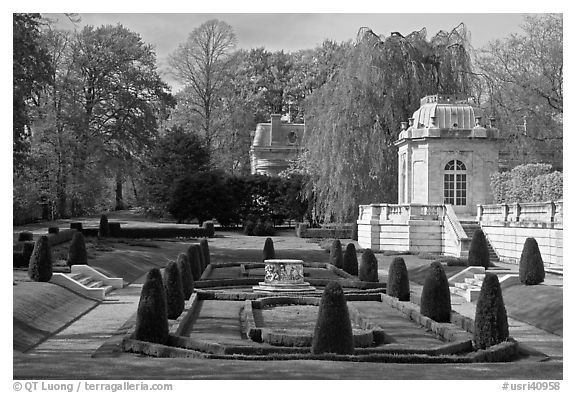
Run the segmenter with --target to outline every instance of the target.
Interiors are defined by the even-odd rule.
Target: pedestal
[[[259,292],[276,292],[280,293],[297,292],[311,292],[315,291],[315,287],[310,286],[310,284],[304,281],[303,264],[303,260],[275,259],[264,260],[265,264],[265,275],[264,282],[260,282],[258,286],[254,286],[252,290]]]

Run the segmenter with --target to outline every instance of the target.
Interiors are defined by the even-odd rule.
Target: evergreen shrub
[[[20,232],[18,236],[18,241],[20,242],[29,241],[33,241],[33,233],[28,231],[23,231],[25,232]]]
[[[274,245],[272,239],[268,237],[265,241],[265,242],[263,250],[263,261],[264,261],[268,259],[276,259]]]
[[[343,267],[343,256],[341,243],[339,239],[335,239],[331,244],[329,261],[333,265],[338,268],[342,269]]]
[[[110,222],[108,223],[109,231],[109,235],[112,237],[120,237],[121,231],[121,224],[118,222]]]
[[[189,299],[193,292],[194,287],[193,282],[193,277],[189,261],[188,260],[188,256],[184,253],[180,253],[177,258],[177,262],[180,273],[182,284],[184,299],[187,300]]]
[[[352,228],[352,234],[351,239],[357,241],[358,239],[358,224],[355,222],[354,221]]]
[[[51,234],[58,234],[60,230],[60,228],[58,227],[49,227],[48,229],[48,233]]]
[[[326,286],[323,292],[319,308],[317,321],[315,326],[311,350],[313,354],[331,353],[342,354],[352,354],[354,351],[353,336],[350,318],[346,301],[342,287],[338,283],[333,281]]]
[[[74,222],[70,223],[70,229],[75,229],[81,232],[83,230],[83,226],[81,222]]]
[[[474,233],[471,241],[469,249],[468,262],[468,266],[481,266],[485,268],[490,267],[490,257],[489,253],[488,244],[484,233],[481,229],[477,229]]]
[[[52,276],[52,260],[51,249],[49,244],[48,237],[43,235],[38,238],[36,242],[31,256],[30,257],[28,275],[33,281],[42,282],[49,282]]]
[[[210,263],[210,257],[209,244],[207,239],[201,239],[199,244],[202,250],[202,254],[204,258],[204,266],[203,271]]]
[[[424,283],[421,296],[420,309],[421,315],[428,317],[437,322],[445,323],[451,321],[451,301],[448,281],[444,270],[440,262],[435,261],[430,264]]]
[[[159,269],[153,268],[148,273],[142,289],[137,312],[136,328],[133,334],[134,339],[153,343],[166,344],[169,338],[166,294],[161,274]]]
[[[194,281],[198,281],[202,274],[201,261],[199,252],[196,244],[193,244],[188,247],[187,251],[188,261],[189,262],[193,278]]]
[[[252,236],[254,235],[254,230],[256,226],[256,222],[254,220],[250,219],[249,219],[245,221],[243,227],[243,232],[245,235]]]
[[[501,289],[497,275],[492,273],[486,273],[477,302],[474,324],[474,343],[477,349],[484,349],[507,340],[509,336],[507,314],[504,303]]]
[[[519,278],[521,283],[527,285],[536,285],[542,283],[545,277],[544,263],[543,262],[537,241],[534,238],[530,237],[525,240],[519,264]]]
[[[110,237],[110,229],[107,216],[103,214],[102,213],[100,220],[98,234],[99,237]]]
[[[378,263],[376,257],[371,249],[365,249],[362,254],[361,261],[359,267],[359,272],[358,276],[361,281],[372,282],[378,282]]]
[[[343,270],[352,275],[358,276],[358,262],[356,250],[354,243],[348,243],[345,251],[343,257]]]
[[[213,238],[215,235],[215,229],[214,222],[212,221],[204,221],[202,227],[202,228],[206,230],[206,236],[210,238]]]
[[[166,294],[167,306],[167,318],[174,320],[178,318],[184,309],[184,303],[185,301],[183,291],[183,284],[178,266],[176,262],[171,262],[165,267],[163,281]]]
[[[77,265],[87,265],[87,254],[84,235],[80,232],[76,232],[73,236],[69,249],[68,253],[67,262],[68,266]]]
[[[399,257],[395,257],[392,262],[389,268],[387,288],[386,290],[388,295],[396,298],[400,301],[410,301],[410,291],[407,267],[403,258]]]

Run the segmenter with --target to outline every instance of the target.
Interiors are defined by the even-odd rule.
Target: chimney
[[[281,143],[283,142],[282,138],[281,125],[281,114],[272,114],[271,117],[271,133],[270,137],[271,143],[272,145]]]

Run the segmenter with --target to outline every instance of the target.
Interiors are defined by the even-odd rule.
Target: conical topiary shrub
[[[311,352],[314,354],[331,353],[342,354],[350,354],[354,352],[353,334],[346,300],[341,286],[336,282],[330,282],[325,288],[322,296],[312,342]]]
[[[339,239],[335,239],[332,243],[330,250],[330,257],[329,259],[331,264],[341,269],[343,268],[343,256],[341,243]]]
[[[36,242],[31,257],[30,255],[28,275],[33,281],[42,282],[48,282],[52,277],[52,259],[51,250],[47,236],[43,235],[38,238]]]
[[[77,265],[87,265],[87,254],[84,235],[80,232],[76,232],[73,236],[69,249],[68,253],[67,262],[68,266]]]
[[[194,287],[193,282],[193,277],[190,265],[188,260],[188,256],[183,253],[178,255],[177,263],[180,273],[182,284],[184,299],[187,300],[189,299],[193,292]]]
[[[193,278],[194,281],[198,281],[202,275],[201,266],[201,262],[199,253],[198,253],[196,245],[192,244],[194,245],[190,245],[187,251],[188,261],[189,262]]]
[[[159,269],[153,268],[148,273],[141,292],[137,313],[136,327],[133,335],[134,339],[153,343],[166,344],[169,336],[168,325],[166,295],[165,290],[161,274]]]
[[[520,282],[526,285],[536,285],[541,283],[544,281],[545,275],[544,265],[537,241],[534,238],[530,237],[525,240],[519,264],[519,276]]]
[[[389,268],[387,288],[386,290],[388,295],[397,298],[401,301],[410,301],[410,291],[407,268],[404,259],[400,257],[393,258],[393,260]]]
[[[98,236],[103,238],[108,237],[110,236],[110,232],[109,223],[106,215],[102,214],[100,220],[99,227]]]
[[[509,336],[507,313],[505,308],[501,289],[497,275],[490,273],[486,273],[477,302],[474,326],[474,343],[476,348],[483,349],[507,340]]]
[[[269,236],[265,241],[263,251],[263,262],[267,259],[275,259],[275,251],[273,241]]]
[[[345,251],[343,257],[343,270],[352,275],[358,276],[358,262],[356,250],[354,243],[348,243]]]
[[[444,270],[440,262],[432,262],[428,270],[424,283],[421,295],[420,308],[420,313],[425,316],[437,322],[450,322],[451,318],[451,301],[448,281]]]
[[[200,244],[195,245],[195,246],[198,250],[198,255],[200,263],[200,276],[204,272],[206,265],[204,254],[204,253]]]
[[[480,229],[477,229],[474,233],[470,244],[468,258],[468,266],[481,266],[487,268],[490,266],[490,258],[487,240],[486,240],[484,232]]]
[[[204,265],[205,263],[204,270],[210,263],[210,256],[209,245],[208,240],[204,238],[200,241],[200,245],[202,249],[204,258]]]
[[[165,288],[167,304],[167,319],[177,319],[184,309],[184,301],[183,287],[180,272],[176,262],[169,262],[164,271],[163,283]]]
[[[374,282],[378,282],[378,263],[376,257],[371,249],[365,249],[362,254],[361,261],[359,267],[359,272],[358,276],[361,281]]]

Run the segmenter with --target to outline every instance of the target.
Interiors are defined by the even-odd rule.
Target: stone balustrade
[[[563,219],[563,201],[557,201],[555,202],[550,201],[546,202],[518,203],[482,205],[478,205],[477,210],[477,218],[479,222],[513,222],[540,223],[562,225]]]

